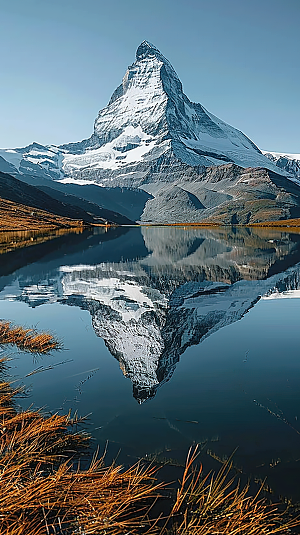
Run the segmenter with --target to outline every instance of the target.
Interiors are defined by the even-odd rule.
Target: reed
[[[189,451],[183,476],[170,514],[167,518],[159,535],[267,535],[276,534],[287,535],[293,533],[299,533],[300,517],[293,518],[288,509],[280,510],[278,505],[269,503],[264,499],[259,497],[262,490],[262,485],[255,496],[249,496],[249,484],[241,488],[236,476],[230,477],[233,465],[231,458],[225,462],[217,474],[202,475],[202,464],[197,469],[193,467],[197,457],[197,446]]]
[[[251,535],[291,534],[294,527],[299,526],[300,519],[287,519],[287,512],[280,512],[277,507],[259,498],[259,493],[253,497],[248,496],[248,485],[241,489],[238,482],[230,476],[232,461],[225,463],[217,474],[202,475],[202,467],[194,468],[197,457],[197,447],[189,452],[180,486],[174,499],[170,514],[165,517],[155,514],[150,521],[148,513],[151,503],[158,499],[165,485],[157,482],[154,467],[137,464],[125,470],[118,465],[105,466],[103,457],[94,456],[86,469],[82,469],[75,455],[88,447],[90,437],[73,429],[78,425],[78,419],[56,414],[46,417],[39,411],[28,410],[19,412],[14,405],[14,397],[18,392],[7,382],[1,382],[0,390],[0,534],[23,535],[74,535],[78,534],[119,535],[131,534],[164,535]]]
[[[89,456],[89,435],[77,430],[81,421],[77,416],[53,414],[46,416],[39,411],[18,409],[15,402],[16,395],[21,391],[3,380],[0,384],[0,535],[210,535],[289,535],[299,533],[300,517],[294,518],[288,507],[283,511],[260,497],[262,486],[254,497],[249,495],[249,484],[243,487],[232,475],[232,460],[225,462],[218,473],[204,476],[198,461],[197,446],[189,451],[177,493],[173,494],[172,488],[168,490],[169,514],[159,514],[161,500],[166,498],[166,484],[157,480],[156,469],[153,465],[138,463],[126,469],[115,464],[105,466],[103,456],[94,455],[86,468],[82,468],[83,461],[80,455],[85,454],[84,463]],[[32,334],[32,330],[13,327],[14,335],[8,335],[9,343],[19,344],[19,340]],[[0,372],[5,373],[6,361],[4,357],[0,361]],[[2,322],[4,334],[11,330],[9,322]]]
[[[61,534],[65,535],[104,533],[115,535],[139,529],[145,515],[144,507],[147,500],[156,498],[162,483],[155,483],[153,467],[145,468],[138,464],[125,470],[114,464],[108,467],[104,467],[104,459],[93,457],[87,469],[81,469],[79,461],[75,461],[76,454],[88,446],[88,437],[82,433],[72,430],[78,423],[78,419],[72,419],[69,414],[61,416],[57,414],[45,417],[38,411],[16,411],[13,400],[18,391],[12,389],[8,382],[1,382],[0,390],[0,534],[23,535]]]
[[[53,337],[50,333],[39,333],[33,329],[28,328],[28,329],[18,326],[14,326],[10,321],[0,321],[0,345],[8,344],[17,346],[19,349],[40,354],[47,353],[52,350],[60,349],[61,346],[58,340]]]

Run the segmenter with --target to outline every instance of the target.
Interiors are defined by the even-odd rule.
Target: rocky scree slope
[[[299,185],[283,176],[264,168],[248,168],[244,169],[233,164],[206,168],[199,176],[190,181],[182,179],[176,180],[171,184],[164,182],[148,185],[146,190],[154,196],[147,201],[141,220],[147,222],[201,222],[219,224],[250,224],[265,221],[274,221],[300,217],[300,185]]]

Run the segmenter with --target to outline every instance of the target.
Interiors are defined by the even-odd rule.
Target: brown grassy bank
[[[262,535],[299,533],[300,519],[293,519],[288,510],[280,513],[277,507],[259,498],[259,491],[253,498],[248,494],[249,486],[242,488],[232,474],[230,461],[224,464],[218,474],[208,474],[204,476],[197,458],[197,447],[189,452],[177,492],[157,481],[155,467],[139,463],[126,469],[118,465],[104,466],[105,459],[93,457],[85,469],[78,460],[81,453],[88,454],[89,436],[77,430],[80,420],[69,415],[44,415],[39,411],[17,409],[15,398],[19,391],[3,380],[0,385],[0,535],[150,535]],[[0,359],[0,372],[7,373],[5,359]],[[167,500],[168,512],[164,505]]]
[[[132,529],[137,530],[144,514],[141,510],[143,503],[150,498],[154,501],[159,487],[153,481],[154,469],[144,469],[137,464],[126,471],[117,466],[104,467],[103,459],[93,458],[86,469],[82,470],[79,463],[75,461],[75,456],[89,445],[87,436],[74,430],[78,424],[78,419],[72,419],[69,415],[44,417],[40,412],[30,410],[18,412],[14,407],[13,398],[17,394],[6,381],[0,384],[0,420],[1,424],[0,447],[0,534],[21,535],[40,535],[61,534],[65,535],[105,533],[116,534],[126,533]]]
[[[282,220],[274,221],[263,221],[258,223],[246,224],[228,224],[217,222],[216,223],[212,222],[195,222],[173,223],[148,223],[142,224],[139,226],[152,227],[182,227],[186,228],[195,227],[199,228],[203,227],[207,228],[208,227],[220,227],[218,228],[235,226],[240,227],[268,227],[277,228],[285,230],[288,227],[297,232],[299,232],[300,226],[300,218],[295,218],[293,219]]]
[[[292,219],[275,221],[266,221],[258,223],[254,223],[250,225],[246,226],[253,227],[264,227],[281,228],[285,230],[288,227],[297,232],[299,232],[300,228],[300,218],[296,218]]]
[[[86,226],[82,220],[74,220],[69,218],[63,217],[41,210],[0,198],[0,231],[29,230],[43,230],[67,228],[81,227]]]

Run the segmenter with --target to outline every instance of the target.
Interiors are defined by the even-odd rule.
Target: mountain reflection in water
[[[298,289],[300,278],[300,236],[271,229],[247,228],[209,228],[143,227],[113,229],[106,232],[102,230],[58,237],[52,242],[40,243],[27,249],[12,251],[0,256],[0,283],[1,297],[23,301],[34,307],[46,303],[59,302],[89,311],[95,333],[104,340],[109,351],[119,362],[122,373],[132,381],[134,398],[140,403],[154,397],[158,387],[170,379],[181,356],[188,347],[196,344],[221,328],[240,319],[264,296]]]

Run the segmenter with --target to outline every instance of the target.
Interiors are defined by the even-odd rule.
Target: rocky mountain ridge
[[[265,156],[271,161],[281,170],[287,173],[290,177],[294,177],[295,181],[300,181],[300,154],[291,154],[279,153],[267,151],[262,151]]]

